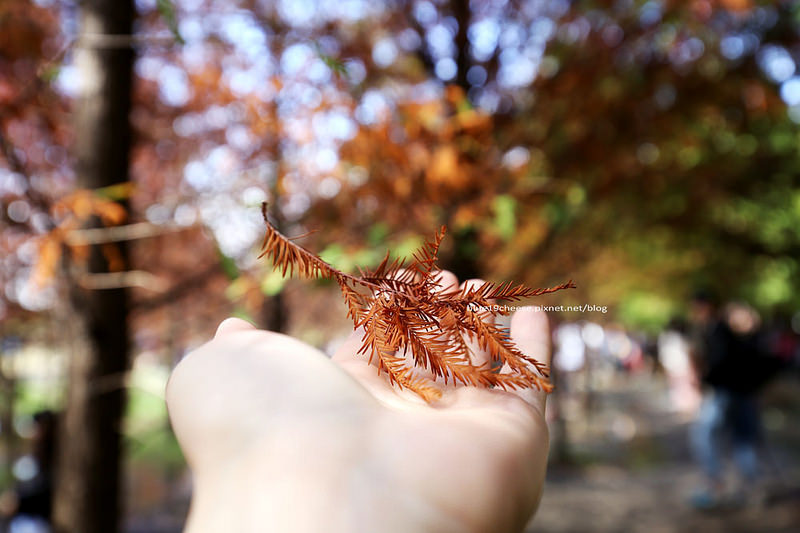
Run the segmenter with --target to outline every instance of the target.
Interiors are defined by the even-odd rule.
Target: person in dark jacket
[[[692,496],[692,504],[699,509],[717,506],[722,502],[724,491],[722,462],[723,437],[729,437],[732,445],[733,458],[743,481],[742,486],[751,486],[758,479],[758,449],[761,436],[761,427],[756,392],[765,381],[763,345],[758,314],[748,305],[740,303],[728,304],[719,317],[713,311],[713,303],[709,300],[695,300],[694,305],[695,325],[699,328],[696,360],[699,374],[705,387],[703,401],[696,420],[690,430],[690,445],[706,477],[706,487]]]

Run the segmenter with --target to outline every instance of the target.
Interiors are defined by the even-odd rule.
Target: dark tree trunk
[[[122,419],[125,403],[124,376],[129,364],[128,295],[125,288],[85,290],[76,283],[72,286],[70,298],[74,311],[70,324],[78,341],[70,361],[69,386],[61,430],[59,463],[54,508],[54,528],[57,533],[112,533],[120,530],[121,496]],[[75,59],[82,85],[81,93],[76,109],[76,156],[79,187],[92,189],[128,180],[129,156],[131,137],[129,119],[134,52],[129,42],[120,47],[119,39],[102,40],[103,35],[130,36],[135,12],[132,0],[84,0],[80,5],[81,38],[77,41]],[[90,251],[89,274],[107,272],[108,266],[101,249],[95,245]],[[127,266],[127,249],[118,244],[123,261]]]
[[[283,333],[287,331],[289,318],[283,289],[275,294],[271,295],[264,295],[260,311],[259,326],[270,331]],[[277,206],[280,193],[281,167],[283,165],[278,164],[278,173],[271,189],[271,196],[274,202],[270,207],[270,214],[273,223],[278,231],[282,231],[284,224],[278,205]]]
[[[453,245],[452,252],[442,257],[442,264],[444,268],[452,272],[462,281],[475,278],[481,278],[481,270],[479,262],[479,249],[476,241],[477,233],[474,228],[468,227],[452,233]],[[472,16],[468,0],[451,0],[450,9],[458,24],[458,30],[455,37],[457,74],[454,81],[467,95],[471,86],[467,79],[467,73],[472,63],[469,48],[468,31]],[[450,218],[455,209],[449,209],[449,213],[445,224],[449,227],[453,227]]]
[[[471,279],[477,279],[482,277],[481,269],[479,263],[479,258],[480,250],[477,241],[477,233],[474,228],[470,227],[452,233],[453,245],[452,250],[442,257],[442,264],[443,268],[450,271],[462,282]],[[446,226],[452,226],[448,222]]]
[[[273,178],[268,184],[271,203],[268,207],[270,216],[274,225],[278,231],[283,231],[285,225],[280,206],[283,194],[284,161],[280,135],[277,127],[271,139],[267,141],[268,150],[273,159],[275,170]],[[283,290],[271,296],[265,295],[261,306],[260,327],[276,332],[286,332],[288,325],[289,315]],[[281,125],[281,118],[278,112],[278,103],[273,101],[269,108],[271,124]],[[284,49],[282,40],[276,39],[272,42],[271,51],[274,57],[280,57]],[[287,29],[274,23],[271,28],[275,35],[286,35]]]
[[[455,37],[457,74],[455,82],[466,92],[470,90],[470,85],[467,79],[467,74],[471,64],[468,35],[468,31],[471,20],[471,13],[469,4],[469,0],[452,0],[452,7],[453,13],[458,23],[458,30]]]
[[[269,331],[280,332],[286,332],[288,319],[286,312],[283,291],[271,296],[265,296],[261,308],[261,326]]]

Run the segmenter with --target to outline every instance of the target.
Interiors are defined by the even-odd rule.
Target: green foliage
[[[260,286],[260,289],[263,295],[269,297],[275,296],[281,292],[289,278],[289,276],[285,276],[277,269],[273,269],[263,276]]]
[[[341,77],[349,80],[350,76],[346,66],[343,61],[330,55],[325,53],[319,43],[315,41],[313,44],[317,55],[332,72]]]
[[[63,382],[54,383],[50,381],[34,380],[21,380],[16,382],[15,387],[14,410],[17,415],[32,415],[38,411],[47,410],[51,410],[58,411],[61,407]]]
[[[423,239],[420,236],[414,235],[399,240],[390,247],[392,251],[392,259],[407,257],[410,257],[414,251],[421,247],[423,243]]]
[[[126,454],[129,460],[135,463],[142,463],[150,465],[163,472],[170,473],[180,472],[185,466],[185,460],[179,445],[174,435],[165,424],[164,426],[132,435],[125,435]]]
[[[182,45],[185,44],[185,41],[180,33],[176,15],[175,5],[173,4],[172,0],[157,0],[157,8],[159,13],[177,42]]]
[[[493,225],[494,229],[503,240],[508,241],[514,234],[516,227],[516,217],[515,212],[517,205],[516,199],[509,195],[497,195],[493,201],[494,218]]]
[[[55,64],[47,67],[40,72],[39,77],[44,83],[51,83],[57,79],[61,72],[61,64]]]
[[[626,325],[653,333],[660,331],[678,311],[672,299],[653,293],[632,291],[623,295],[617,310],[619,317]]]
[[[162,393],[167,379],[168,370],[164,367],[147,365],[140,367],[135,367],[131,374],[131,384],[128,388],[126,410],[124,422],[124,442],[129,460],[138,463],[146,463],[166,472],[177,472],[185,465],[183,456],[172,432],[169,427],[167,410]]]
[[[368,241],[371,246],[380,246],[384,245],[390,233],[391,229],[385,222],[379,221],[372,225],[369,229],[367,236]]]
[[[753,303],[763,309],[780,308],[786,308],[788,304],[798,305],[797,289],[798,269],[797,261],[792,258],[763,258],[760,262],[756,275],[755,282],[750,290],[750,298]]]
[[[134,187],[133,183],[129,182],[125,182],[98,188],[93,191],[95,195],[106,200],[117,201],[128,199],[132,194]]]
[[[258,322],[255,318],[249,311],[245,309],[240,307],[236,307],[231,313],[231,317],[239,318],[248,322],[252,324],[256,324]]]
[[[219,261],[223,271],[230,281],[236,280],[239,277],[241,273],[235,259],[226,255],[217,247],[218,257]]]

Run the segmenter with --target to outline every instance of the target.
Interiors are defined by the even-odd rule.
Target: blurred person
[[[3,514],[10,517],[8,533],[50,533],[55,467],[57,436],[57,415],[50,410],[36,412],[33,416],[32,448],[30,456],[23,457],[23,460],[32,460],[30,476],[18,481],[14,489],[4,494],[2,500]]]
[[[686,335],[687,325],[679,320],[673,319],[657,338],[657,352],[658,360],[668,379],[670,405],[673,412],[688,415],[694,415],[699,407],[701,399],[697,378],[691,358],[690,342]]]
[[[636,373],[644,370],[648,368],[648,361],[645,348],[649,342],[646,335],[639,333],[630,333],[620,326],[616,326],[608,329],[607,337],[611,355],[615,364],[615,369],[620,373],[627,374]]]
[[[569,418],[569,413],[583,404],[581,392],[587,389],[586,376],[587,361],[586,354],[587,348],[583,338],[581,324],[573,322],[562,322],[553,330],[553,351],[552,372],[555,380],[557,378],[556,401],[556,411],[552,414],[561,425],[565,418]],[[575,403],[575,408],[571,407]]]
[[[409,391],[397,389],[362,356],[357,355],[363,333],[356,330],[331,358],[290,336],[258,330],[242,320],[228,319],[221,324],[213,340],[192,352],[175,367],[167,386],[166,399],[173,428],[194,476],[195,488],[186,533],[286,531],[296,533],[326,531],[425,532],[519,532],[524,528],[540,500],[548,452],[548,431],[544,419],[545,394],[534,390],[508,391],[470,387],[444,387],[442,398],[431,406]],[[526,307],[511,317],[511,337],[524,352],[546,362],[549,358],[549,333],[545,314]]]
[[[758,447],[761,436],[760,416],[755,392],[764,382],[757,378],[764,362],[764,357],[759,328],[760,318],[753,308],[743,303],[730,303],[719,317],[715,314],[713,302],[708,298],[696,298],[692,305],[692,315],[703,336],[697,348],[699,371],[705,390],[696,421],[690,429],[690,445],[706,476],[705,487],[692,495],[691,502],[696,508],[707,509],[730,503],[725,493],[722,463],[723,437],[729,437],[732,445],[733,457],[741,478],[739,491],[734,500],[746,497],[747,488],[753,488],[759,476],[758,465]]]
[[[553,364],[556,369],[562,372],[567,373],[580,371],[584,367],[586,346],[583,339],[581,326],[576,323],[565,322],[561,324],[556,328],[554,336],[555,346],[555,352],[553,356]]]

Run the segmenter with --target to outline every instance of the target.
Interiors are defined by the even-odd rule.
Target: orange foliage
[[[56,229],[42,237],[39,242],[37,260],[34,269],[32,278],[35,285],[40,287],[45,285],[56,276],[55,274],[61,255],[63,232],[56,228]]]
[[[119,225],[127,219],[126,209],[118,203],[100,196],[97,191],[80,189],[57,201],[52,207],[53,219],[58,225],[40,238],[38,255],[33,277],[35,283],[40,286],[47,284],[54,278],[64,246],[69,244],[73,260],[80,261],[87,259],[88,248],[81,244],[68,243],[70,231],[78,230],[91,216],[98,216],[105,226]],[[109,263],[109,268],[111,272],[123,270],[125,265],[117,247],[111,243],[103,247],[103,253]],[[126,190],[126,187],[118,187],[118,191]]]

